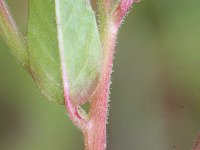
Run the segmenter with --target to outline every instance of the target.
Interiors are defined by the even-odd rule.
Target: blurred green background
[[[191,1],[185,0],[180,1],[168,0],[143,0],[141,3],[134,5],[125,22],[120,30],[114,63],[114,71],[112,81],[111,99],[110,104],[108,126],[108,150],[190,150],[193,142],[200,128],[200,31],[200,0],[195,0]],[[72,125],[65,113],[64,107],[50,103],[40,94],[32,80],[24,70],[19,66],[8,52],[8,48],[0,39],[0,150],[83,150],[83,145],[80,131]],[[6,0],[21,30],[25,33],[27,13],[27,0]]]

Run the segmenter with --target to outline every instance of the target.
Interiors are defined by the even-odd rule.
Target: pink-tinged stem
[[[106,126],[107,122],[108,104],[110,88],[112,68],[113,64],[113,58],[116,40],[118,29],[123,19],[131,5],[135,1],[131,0],[122,0],[114,13],[109,15],[103,12],[102,11],[103,18],[100,14],[100,24],[103,23],[102,29],[100,28],[101,35],[102,49],[103,56],[102,63],[102,72],[100,82],[91,99],[92,99],[90,103],[89,117],[88,119],[81,115],[78,110],[78,106],[74,105],[70,99],[69,94],[69,89],[68,85],[66,68],[64,64],[62,64],[62,73],[64,86],[65,102],[66,108],[68,112],[70,118],[75,125],[81,129],[84,137],[85,150],[106,150]],[[109,7],[111,3],[107,2],[108,3],[102,3]],[[61,39],[60,48],[62,54],[62,41]],[[61,62],[66,58],[62,58],[61,54]],[[99,8],[103,11],[108,9]],[[107,17],[105,20],[105,16]]]
[[[200,132],[199,132],[196,139],[192,148],[192,150],[200,150]]]
[[[105,150],[106,148],[106,125],[107,121],[108,103],[110,89],[111,77],[113,62],[113,58],[115,46],[117,35],[118,29],[124,17],[131,6],[135,1],[133,0],[122,0],[121,2],[114,13],[109,16],[105,24],[106,24],[105,29],[99,31],[104,31],[101,35],[103,54],[102,70],[102,74],[100,82],[98,87],[95,93],[92,98],[91,106],[89,114],[90,116],[90,126],[86,132],[84,134],[85,150]],[[109,7],[111,3],[104,1],[104,7]],[[104,9],[108,11],[108,8]],[[137,0],[138,3],[140,1],[138,0]]]
[[[112,71],[113,57],[115,45],[117,30],[117,29],[114,24],[109,24],[109,31],[107,35],[106,33],[105,41],[103,44],[103,52],[104,60],[102,66],[103,66],[102,71],[100,82],[96,90],[96,91],[92,97],[89,114],[89,119],[85,118],[80,114],[78,110],[78,106],[75,106],[71,100],[70,101],[69,92],[69,88],[67,78],[67,74],[65,66],[63,64],[62,72],[64,88],[65,102],[66,108],[68,112],[68,114],[70,118],[75,125],[81,129],[84,137],[85,150],[105,150],[106,148],[106,128],[107,116],[108,104],[111,75]]]
[[[123,19],[126,15],[128,11],[132,5],[132,4],[140,2],[140,0],[122,0],[119,4],[116,10],[112,15],[112,17],[117,27],[118,27],[120,26],[122,21],[123,21]]]
[[[102,67],[103,65],[101,79],[98,87],[95,93],[92,98],[91,106],[89,114],[91,119],[90,121],[91,125],[87,132],[84,134],[85,146],[85,150],[105,150],[106,148],[106,129],[107,117],[108,105],[109,93],[110,89],[111,77],[113,62],[113,57],[115,45],[117,30],[113,24],[108,24],[109,29],[108,27],[107,33],[105,36],[103,44],[103,62]]]

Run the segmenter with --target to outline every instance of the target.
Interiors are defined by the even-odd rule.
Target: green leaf
[[[14,55],[18,62],[28,71],[29,69],[28,58],[28,54],[27,50],[26,43],[23,37],[19,31],[11,14],[4,0],[0,0],[0,34],[3,38],[6,43],[10,48],[11,49],[9,49],[12,55]]]
[[[67,75],[67,79],[69,86],[69,94],[74,103],[81,104],[88,101],[98,84],[101,72],[101,47],[97,24],[95,19],[95,15],[88,0],[29,0],[28,32],[28,47],[31,73],[37,85],[42,92],[50,101],[61,104],[64,104],[62,73],[63,66],[66,67]]]

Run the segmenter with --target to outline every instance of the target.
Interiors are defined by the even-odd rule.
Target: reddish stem
[[[101,36],[102,48],[102,53],[103,57],[102,62],[102,71],[101,78],[99,84],[92,97],[91,96],[92,101],[90,102],[89,119],[87,119],[78,112],[78,106],[73,105],[73,104],[70,100],[67,79],[67,73],[64,71],[63,74],[65,97],[66,106],[69,116],[73,123],[81,129],[84,137],[85,150],[106,150],[106,125],[107,121],[108,103],[110,89],[111,77],[113,62],[113,58],[116,40],[118,29],[123,19],[126,14],[132,3],[136,2],[136,0],[122,0],[116,10],[113,14],[109,14],[107,19],[105,25],[101,31],[103,31]],[[106,6],[109,6],[110,3],[106,3]],[[61,69],[66,70],[65,67]],[[104,22],[104,17],[103,20]]]
[[[84,133],[85,146],[85,150],[105,150],[106,146],[106,129],[107,117],[108,103],[111,79],[112,68],[113,62],[113,57],[115,45],[117,30],[115,26],[113,24],[109,23],[108,25],[109,29],[108,29],[104,39],[105,40],[103,44],[103,62],[102,67],[103,65],[101,79],[98,87],[92,98],[94,100],[92,100],[89,114],[91,119],[90,121],[91,125],[88,129],[86,133]]]
[[[197,136],[193,146],[192,149],[193,150],[200,150],[200,131]]]
[[[115,43],[116,39],[117,29],[113,24],[109,24],[109,29],[107,33],[105,35],[105,40],[103,44],[103,56],[102,73],[101,77],[100,82],[93,96],[92,97],[91,106],[90,104],[89,118],[91,119],[86,119],[84,116],[79,113],[78,108],[79,106],[74,105],[69,96],[69,91],[67,77],[67,73],[65,67],[62,69],[64,89],[65,101],[66,108],[68,112],[68,114],[73,123],[82,130],[83,136],[84,136],[85,150],[105,150],[106,148],[106,130],[107,114],[110,84],[112,70],[113,58]]]
[[[121,0],[121,1],[116,9],[112,15],[112,17],[117,27],[118,27],[118,29],[121,24],[123,20],[123,19],[126,15],[128,11],[132,5],[132,4],[140,2],[140,0]]]

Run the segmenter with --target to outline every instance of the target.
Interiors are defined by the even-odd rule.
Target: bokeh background
[[[111,99],[110,104],[108,126],[108,150],[190,150],[193,142],[200,128],[200,21],[200,0],[194,0],[190,1],[186,0],[144,0],[139,4],[134,5],[122,27],[119,34],[114,63],[114,71],[112,81]],[[65,113],[64,107],[50,103],[40,94],[32,80],[24,70],[19,66],[8,52],[8,48],[0,38],[0,150],[83,150],[83,144],[80,131],[72,125]],[[27,7],[27,0],[6,0],[21,30],[25,33],[26,29]]]

